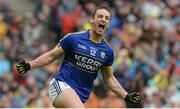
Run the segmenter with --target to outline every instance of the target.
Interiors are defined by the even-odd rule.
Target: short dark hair
[[[95,17],[95,15],[97,11],[97,10],[102,9],[103,9],[107,10],[110,14],[110,19],[111,17],[111,9],[109,7],[105,6],[98,6],[93,12],[91,16],[94,17]]]

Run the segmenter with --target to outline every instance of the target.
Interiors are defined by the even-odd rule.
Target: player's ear
[[[90,19],[90,23],[93,24],[94,23],[94,19],[91,15]]]

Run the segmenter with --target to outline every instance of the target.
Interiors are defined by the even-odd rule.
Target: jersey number
[[[90,55],[95,56],[96,52],[96,51],[91,49],[90,54]]]

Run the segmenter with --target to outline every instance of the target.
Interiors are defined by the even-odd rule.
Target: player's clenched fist
[[[21,60],[17,63],[19,64],[16,64],[16,67],[20,75],[21,73],[22,75],[26,73],[26,72],[30,70],[30,64],[25,62],[23,59],[19,59]]]
[[[140,102],[140,94],[138,92],[134,92],[132,93],[131,93],[127,95],[126,94],[125,101],[126,101],[133,104],[139,104]]]

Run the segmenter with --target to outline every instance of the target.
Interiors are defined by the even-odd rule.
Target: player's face
[[[97,34],[102,35],[106,32],[105,31],[109,24],[110,18],[110,14],[107,10],[103,9],[98,9],[96,12],[95,16],[93,16],[95,17],[91,19],[92,26],[93,32],[94,30]]]

